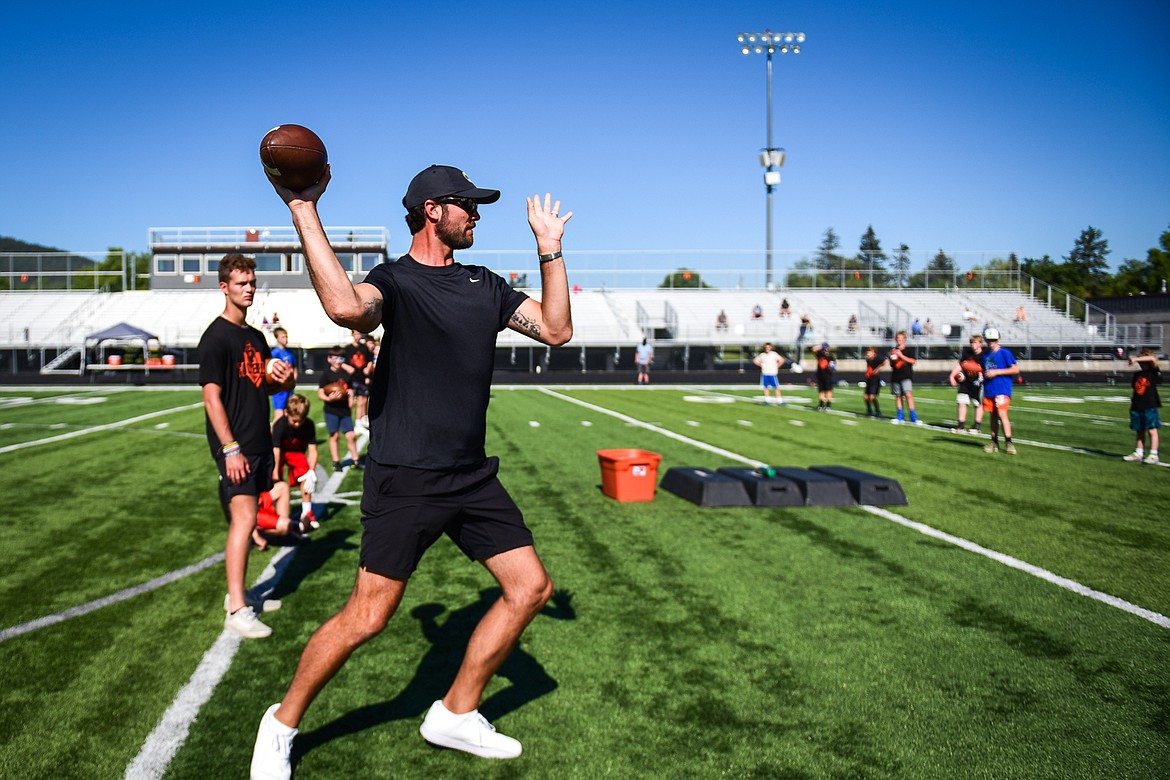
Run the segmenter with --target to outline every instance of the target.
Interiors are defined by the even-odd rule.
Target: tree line
[[[1126,259],[1114,274],[1108,267],[1109,244],[1099,229],[1090,226],[1081,231],[1068,254],[1057,260],[1048,255],[1037,258],[1019,258],[1015,253],[964,269],[959,268],[953,255],[940,248],[922,269],[911,271],[911,248],[903,242],[892,252],[885,251],[871,224],[860,238],[856,254],[846,254],[841,249],[841,240],[833,227],[828,228],[812,258],[796,262],[785,280],[788,286],[874,287],[913,288],[973,285],[980,286],[1016,286],[1015,272],[1022,272],[1081,298],[1165,293],[1170,275],[1170,228],[1162,233],[1157,246],[1148,249],[1146,259]],[[693,269],[681,269],[663,279],[660,288],[692,288],[709,287]]]

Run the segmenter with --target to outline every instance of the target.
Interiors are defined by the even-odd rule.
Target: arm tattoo
[[[510,321],[522,331],[533,338],[539,339],[540,333],[540,325],[535,321],[530,319],[522,314],[518,310],[511,315]]]
[[[365,302],[365,317],[376,317],[379,322],[381,321],[382,299],[380,298],[374,298]]]

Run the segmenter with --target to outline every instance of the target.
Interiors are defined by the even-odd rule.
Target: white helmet
[[[1000,336],[999,331],[995,328],[987,328],[984,332],[984,336],[987,341],[1000,341]]]

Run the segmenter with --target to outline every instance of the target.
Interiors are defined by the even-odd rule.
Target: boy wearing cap
[[[1013,378],[1019,374],[1019,368],[1011,351],[1001,346],[999,331],[994,328],[988,328],[984,334],[988,346],[983,355],[983,370],[984,386],[983,411],[991,414],[990,427],[991,440],[984,448],[984,452],[995,453],[1000,451],[998,440],[999,429],[1002,428],[1005,441],[1004,453],[1012,455],[1017,453],[1012,441],[1012,431],[1009,416],[1013,384]]]
[[[818,411],[826,411],[831,410],[833,379],[836,363],[830,350],[830,344],[824,343],[814,353],[816,364],[815,374],[818,390]]]
[[[338,325],[366,332],[385,328],[370,395],[370,436],[361,507],[363,531],[356,583],[346,606],[312,634],[283,700],[267,709],[259,726],[252,762],[252,776],[290,777],[292,740],[308,706],[356,648],[381,632],[398,608],[408,581],[427,547],[446,533],[469,558],[482,563],[500,585],[502,597],[491,605],[472,634],[456,677],[443,697],[432,704],[419,730],[427,742],[489,758],[514,758],[522,753],[519,741],[498,733],[477,710],[485,689],[525,629],[552,595],[553,587],[520,512],[497,477],[499,462],[485,453],[486,420],[497,335],[506,326],[551,347],[566,343],[573,333],[567,276],[561,248],[564,226],[573,214],[559,215],[560,203],[549,196],[527,198],[527,220],[536,240],[543,300],[531,298],[485,267],[456,263],[453,252],[472,246],[480,206],[498,201],[500,191],[477,188],[462,170],[434,164],[413,178],[402,201],[412,238],[410,250],[397,261],[376,266],[361,283],[353,284],[329,244],[316,207],[330,180],[329,168],[319,182],[299,193],[274,185],[290,210],[311,270],[311,277],[326,314]],[[459,354],[454,362],[435,357]]]

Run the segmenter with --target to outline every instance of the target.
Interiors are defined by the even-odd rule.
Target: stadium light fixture
[[[773,281],[773,210],[772,197],[774,189],[780,182],[779,168],[784,164],[784,149],[773,146],[773,75],[772,56],[778,51],[782,54],[799,54],[807,36],[802,32],[792,32],[774,33],[767,29],[762,32],[742,32],[736,35],[742,55],[766,54],[767,136],[767,147],[760,152],[760,163],[765,168],[764,179],[766,190],[766,285],[771,288]]]

